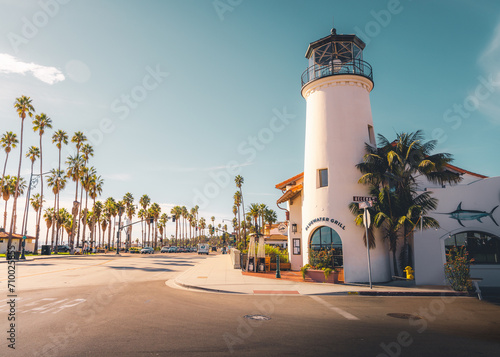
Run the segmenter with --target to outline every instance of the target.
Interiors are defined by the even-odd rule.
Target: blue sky
[[[245,204],[261,202],[278,211],[280,221],[285,216],[274,204],[281,193],[273,185],[303,171],[305,101],[300,94],[300,76],[308,65],[304,55],[308,44],[329,34],[333,20],[338,33],[355,33],[367,43],[363,58],[373,66],[375,87],[371,95],[372,112],[376,132],[393,139],[396,132],[424,129],[428,138],[439,138],[437,151],[454,153],[456,166],[490,176],[500,175],[500,61],[500,2],[454,0],[428,1],[393,0],[389,1],[207,0],[146,1],[46,0],[34,1],[0,0],[0,132],[20,130],[20,121],[13,107],[14,98],[24,95],[31,96],[37,113],[44,112],[53,120],[54,129],[63,129],[71,135],[76,131],[84,131],[96,152],[90,163],[105,180],[102,199],[111,196],[117,199],[130,191],[137,199],[145,193],[169,212],[172,205],[201,206],[201,216],[231,219],[235,172],[246,179],[243,188]],[[57,165],[57,150],[50,141],[51,131],[44,139],[44,172]],[[38,145],[38,139],[26,121],[24,152],[29,145]],[[15,148],[9,158],[7,172],[15,173],[20,151]],[[61,198],[70,203],[74,195],[74,183],[70,183]],[[29,175],[29,161],[23,160],[23,174]],[[74,154],[74,146],[68,145],[65,155]],[[0,160],[2,166],[6,156],[2,150]]]

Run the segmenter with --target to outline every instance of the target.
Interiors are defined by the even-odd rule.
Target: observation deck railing
[[[371,65],[362,60],[356,59],[351,62],[342,63],[333,61],[326,65],[320,65],[316,64],[306,69],[301,76],[301,81],[302,87],[313,81],[324,77],[347,74],[356,75],[368,78],[373,82],[373,74]]]

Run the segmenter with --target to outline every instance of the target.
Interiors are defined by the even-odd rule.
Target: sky
[[[57,149],[50,139],[54,130],[63,129],[71,135],[82,130],[95,150],[89,163],[105,181],[101,200],[111,197],[119,199],[129,191],[137,201],[145,193],[168,214],[173,206],[200,207],[200,215],[208,220],[215,215],[217,224],[233,218],[234,175],[244,176],[243,194],[245,207],[252,203],[264,203],[277,212],[280,221],[285,219],[284,211],[275,206],[280,194],[275,185],[303,171],[306,104],[300,93],[300,77],[308,64],[305,54],[308,44],[328,35],[334,26],[339,34],[357,34],[366,44],[363,57],[373,68],[375,86],[370,96],[375,131],[391,139],[398,133],[422,129],[428,139],[438,140],[436,151],[453,153],[455,166],[489,176],[500,176],[500,2],[493,0],[476,1],[456,0],[425,1],[397,0],[382,1],[264,0],[0,0],[0,134],[10,131],[20,134],[20,120],[13,106],[15,99],[23,94],[30,97],[37,114],[44,113],[52,119],[53,127],[43,138],[44,172],[57,167]],[[33,132],[30,120],[25,120],[23,153],[32,145],[38,146],[38,134]],[[7,174],[17,174],[19,147],[10,153],[7,163]],[[60,197],[68,208],[75,197],[75,185],[70,181]],[[29,179],[30,161],[23,157],[22,176]],[[71,143],[63,148],[63,157],[75,154],[76,148]],[[34,215],[31,211],[29,233],[34,230]],[[4,165],[6,154],[1,150],[0,165]],[[171,222],[166,235],[175,233]],[[54,199],[47,196],[46,208]],[[19,199],[20,213],[25,200]]]

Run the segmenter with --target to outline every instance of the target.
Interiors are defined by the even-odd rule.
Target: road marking
[[[328,308],[334,311],[345,318],[349,320],[360,320],[357,317],[347,312],[340,308],[333,306],[324,300],[317,296],[310,296],[312,299],[322,304]]]
[[[50,302],[44,305],[33,308],[25,311],[20,311],[24,313],[30,312],[33,313],[40,313],[42,314],[50,312],[55,314],[63,310],[80,304],[86,301],[86,299],[72,299],[74,300],[66,299],[56,300],[56,298],[44,298],[37,300],[23,306],[30,307],[45,302]]]

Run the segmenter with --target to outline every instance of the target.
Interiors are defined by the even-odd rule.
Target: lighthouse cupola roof
[[[373,82],[372,68],[367,62],[363,61],[363,51],[366,45],[361,39],[354,34],[337,34],[336,28],[332,28],[331,34],[314,42],[310,43],[306,52],[305,56],[309,61],[309,66],[302,76],[302,86],[312,81],[326,76],[348,74],[360,75],[368,78]]]

